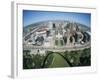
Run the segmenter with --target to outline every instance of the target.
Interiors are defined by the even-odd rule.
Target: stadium
[[[25,27],[23,27],[23,68],[26,69],[31,69],[48,68],[67,67],[84,66],[90,66],[91,64],[91,32],[90,27],[80,23],[68,20],[46,20],[48,21],[43,21],[35,23],[28,25]]]

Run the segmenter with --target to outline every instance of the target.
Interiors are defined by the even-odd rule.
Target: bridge
[[[23,37],[23,49],[26,50],[39,50],[37,49],[52,51],[57,52],[57,51],[61,52],[64,51],[68,50],[66,51],[78,50],[82,50],[86,48],[90,48],[91,46],[90,38],[91,34],[90,36],[89,31],[86,31],[86,33],[82,33],[84,32],[83,28],[81,32],[81,28],[77,29],[80,26],[76,26],[76,24],[72,23],[71,24],[70,22],[68,26],[68,22],[53,22],[51,21],[49,22],[50,21],[46,22],[40,24],[36,26],[33,26],[36,28],[30,31],[24,36]],[[39,39],[37,42],[36,40],[34,36],[34,35],[38,37],[39,36],[35,33],[40,29],[43,29],[41,28],[45,28],[49,29],[52,34],[51,34],[51,40],[46,35],[45,37],[42,33],[42,37],[44,36],[44,38],[43,42]],[[49,42],[49,46],[45,46],[44,44],[38,45],[37,45],[39,42],[44,43],[42,42],[46,43],[47,40]],[[54,28],[56,29],[53,29],[54,25],[53,25],[54,23],[56,27]],[[56,43],[57,41],[57,45]]]

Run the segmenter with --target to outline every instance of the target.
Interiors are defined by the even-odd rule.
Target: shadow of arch
[[[59,53],[57,53],[51,52],[53,53],[49,53],[45,58],[43,62],[41,67],[44,68],[45,64],[46,61],[51,54],[57,54],[61,56],[69,65],[70,67],[74,67],[73,66],[70,62],[66,57]]]

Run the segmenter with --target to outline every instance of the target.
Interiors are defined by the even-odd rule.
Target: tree
[[[91,49],[89,48],[85,49],[84,49],[81,55],[80,60],[80,66],[90,66],[91,64],[91,54],[90,53]]]
[[[33,60],[32,62],[32,57],[29,53],[31,52],[28,50],[24,50],[23,53],[23,69],[31,69],[32,68],[32,64]]]

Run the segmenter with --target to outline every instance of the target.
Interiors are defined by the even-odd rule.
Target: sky
[[[43,11],[29,10],[23,10],[23,25],[24,27],[31,24],[43,21],[50,20],[67,20],[71,21],[69,20],[83,24],[89,27],[90,27],[91,21],[91,14],[89,13],[82,13],[68,12],[58,12],[54,11],[56,12],[52,11]]]

